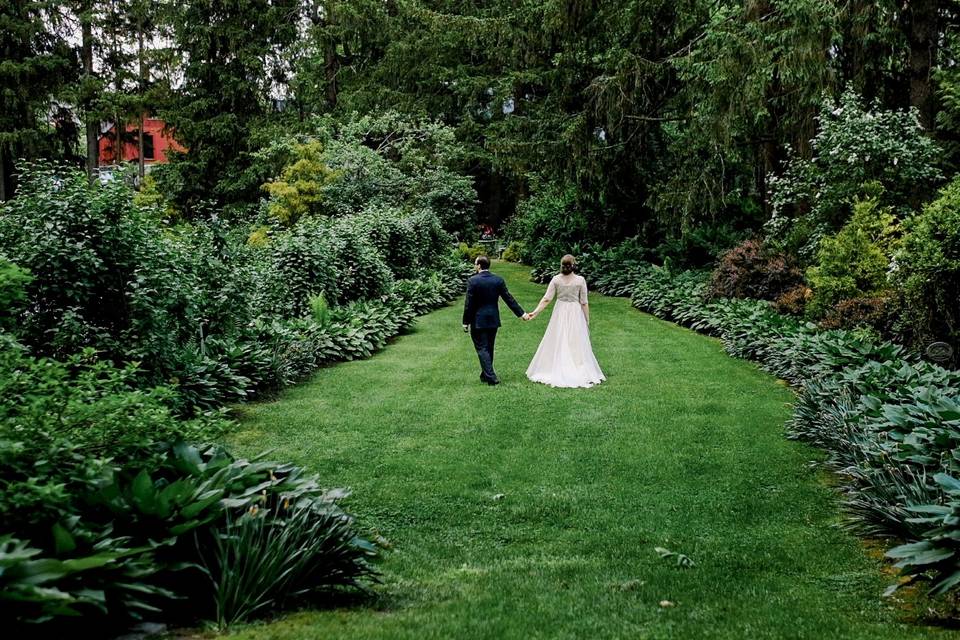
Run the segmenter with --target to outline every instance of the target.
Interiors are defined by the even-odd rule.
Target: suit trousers
[[[495,341],[498,328],[479,329],[471,326],[471,336],[477,353],[481,368],[481,379],[487,382],[496,381],[497,377],[493,367]]]

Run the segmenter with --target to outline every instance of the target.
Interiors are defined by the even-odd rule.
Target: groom
[[[469,278],[462,321],[464,332],[470,332],[481,366],[480,380],[490,385],[499,384],[499,380],[493,368],[494,348],[497,331],[501,324],[498,303],[501,297],[514,314],[524,320],[530,320],[530,315],[524,311],[509,292],[504,279],[490,272],[490,259],[486,256],[479,256],[475,262],[477,274]]]

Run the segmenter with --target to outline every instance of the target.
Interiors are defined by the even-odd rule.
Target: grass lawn
[[[954,637],[950,632],[908,625],[880,594],[893,579],[856,539],[840,530],[836,497],[809,464],[818,452],[784,438],[783,425],[790,413],[791,391],[750,363],[725,356],[718,342],[633,310],[627,300],[591,295],[593,346],[609,381],[594,389],[558,390],[528,382],[523,374],[546,325],[547,315],[525,325],[506,311],[496,350],[500,387],[481,386],[473,346],[460,327],[460,307],[455,305],[420,319],[414,330],[374,357],[325,369],[273,402],[247,405],[233,444],[242,455],[275,448],[273,457],[294,461],[319,472],[331,486],[348,486],[355,492],[345,505],[369,528],[394,545],[382,563],[383,581],[370,601],[353,608],[303,612],[237,629],[228,637],[264,640],[396,638],[897,638]],[[522,266],[497,264],[519,302],[533,309],[544,288],[529,283]],[[696,565],[688,569],[655,553],[655,546],[688,555]]]

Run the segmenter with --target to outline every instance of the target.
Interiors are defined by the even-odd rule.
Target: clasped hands
[[[520,318],[524,321],[530,321],[535,319],[537,314],[529,312],[525,312]],[[469,332],[470,328],[470,324],[463,324],[462,327],[464,332]]]

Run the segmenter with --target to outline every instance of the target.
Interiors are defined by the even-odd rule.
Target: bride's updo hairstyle
[[[576,263],[574,256],[567,254],[561,260],[561,273],[565,275],[569,275],[575,271]]]

